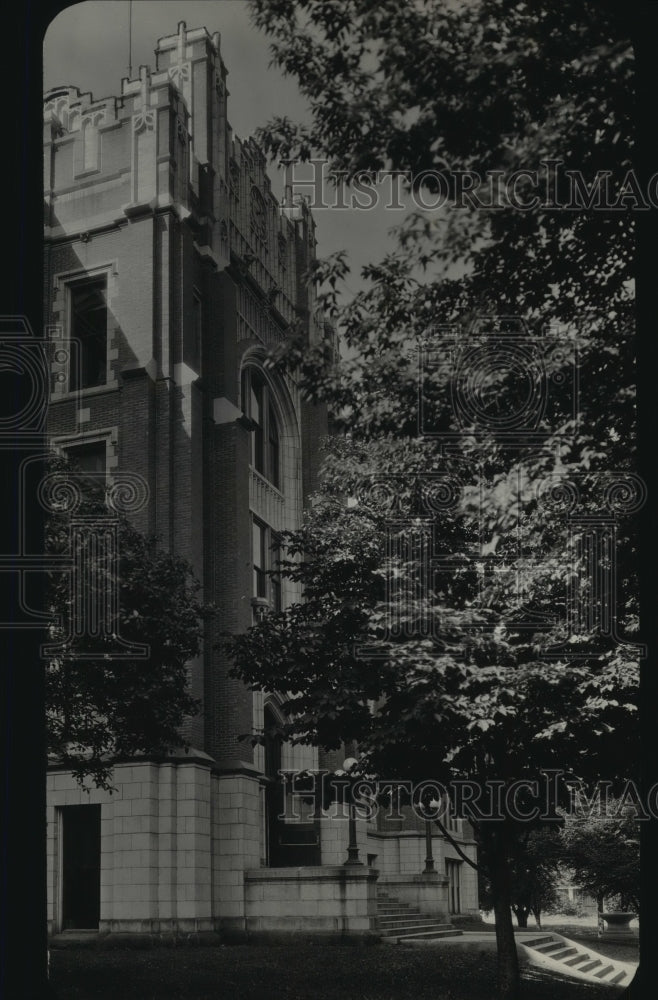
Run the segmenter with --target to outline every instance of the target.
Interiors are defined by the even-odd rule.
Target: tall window
[[[242,395],[245,412],[256,425],[252,433],[251,465],[262,475],[276,487],[280,488],[280,437],[278,423],[268,384],[256,369],[246,368],[243,373]]]
[[[191,348],[191,362],[192,366],[196,371],[200,371],[202,346],[203,322],[203,304],[200,296],[195,292],[193,296],[193,336]]]
[[[279,561],[281,557],[281,542],[277,534],[268,525],[253,517],[252,525],[253,596],[267,599],[272,610],[277,612],[282,610],[282,592],[281,579],[277,572]]]
[[[270,568],[273,572],[270,576],[270,598],[273,612],[280,612],[282,609],[282,593],[281,578],[278,572],[279,567],[278,564],[281,557],[281,542],[279,538],[275,533],[271,532],[270,557]]]
[[[460,873],[461,863],[453,860],[446,859],[446,874],[448,878],[449,900],[449,912],[452,914],[457,914],[461,912],[461,896]]]
[[[267,542],[268,528],[254,517],[252,524],[252,551],[253,573],[253,593],[255,597],[267,598]]]
[[[98,128],[90,121],[86,121],[83,125],[82,133],[83,143],[83,170],[96,170],[98,166]]]
[[[73,343],[71,366],[69,376],[69,389],[73,391],[105,384],[107,380],[107,312],[106,277],[73,283],[69,288],[70,298],[70,333]]]

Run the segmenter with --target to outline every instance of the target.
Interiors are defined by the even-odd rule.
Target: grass
[[[383,945],[363,947],[337,945],[280,946],[234,945],[211,947],[152,947],[148,949],[73,947],[51,951],[51,978],[58,1000],[231,1000],[423,1000],[495,1000],[495,955],[467,953],[444,945],[439,949],[415,949]],[[617,994],[608,988],[556,977],[535,969],[525,969],[522,974],[522,999],[529,1000],[609,1000]]]
[[[551,914],[543,918],[541,928],[536,928],[533,919],[529,920],[528,930],[540,934],[548,934],[554,931],[610,959],[626,962],[637,962],[639,958],[639,942],[637,936],[627,943],[608,941],[605,937],[599,938],[596,918],[588,917],[573,918],[560,914]],[[487,917],[481,926],[481,930],[490,929],[493,933],[494,927],[491,917]],[[633,921],[632,926],[637,935],[637,921]],[[460,927],[467,930],[466,925],[460,923]],[[476,929],[475,926],[468,925],[468,929]]]

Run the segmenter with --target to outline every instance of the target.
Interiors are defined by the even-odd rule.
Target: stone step
[[[390,896],[378,889],[376,929],[385,943],[399,943],[404,941],[429,940],[452,936],[461,936],[463,932],[453,927],[453,925],[424,914],[419,909]]]
[[[591,958],[590,954],[586,952],[580,952],[574,959],[565,960],[564,964],[570,967],[574,967],[585,962],[589,961]]]
[[[562,942],[552,939],[551,941],[540,945],[531,945],[534,949],[546,955],[551,955],[551,953],[561,950],[564,946]]]
[[[573,956],[578,954],[578,948],[574,947],[563,947],[560,951],[551,953],[550,957],[559,961],[562,961],[568,957]]]
[[[411,923],[424,922],[436,922],[445,923],[440,918],[430,915],[424,915],[418,913],[411,914],[404,918],[377,918],[377,922],[378,926],[391,928],[404,925]]]
[[[602,979],[607,976],[612,972],[614,972],[614,965],[609,965],[598,971],[594,973],[596,978]]]
[[[577,947],[566,945],[562,942],[556,942],[537,946],[533,946],[536,951],[553,959],[561,961],[571,956],[582,954]]]
[[[444,924],[429,920],[427,921],[415,921],[390,927],[378,928],[379,932],[384,936],[398,936],[413,932],[449,931],[454,929],[448,924]]]
[[[459,936],[463,936],[463,931],[453,928],[451,929],[441,930],[422,932],[402,935],[397,938],[398,943],[414,940],[428,940]]]
[[[597,959],[592,961],[588,964],[580,966],[579,971],[582,972],[589,972],[597,968],[602,965],[601,960]]]
[[[562,941],[551,935],[546,937],[527,940],[520,939],[524,945],[553,960],[560,963],[564,968],[572,969],[574,973],[583,973],[590,974],[593,979],[613,985],[619,984],[626,979],[628,975],[626,970],[619,970],[618,965],[611,964],[611,960],[595,953],[591,953],[581,946]]]

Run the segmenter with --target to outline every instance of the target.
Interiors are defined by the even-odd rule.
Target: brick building
[[[278,532],[297,526],[318,472],[317,442],[326,430],[326,413],[302,400],[293,379],[272,375],[262,361],[294,322],[313,343],[323,332],[304,275],[315,252],[314,222],[304,202],[281,205],[273,195],[258,146],[234,137],[227,119],[227,77],[218,35],[180,23],[176,34],[158,40],[155,70],[141,66],[138,79],[123,79],[120,96],[98,100],[67,85],[45,95],[45,313],[54,342],[49,430],[53,445],[84,468],[113,478],[129,471],[145,484],[143,500],[130,515],[137,526],[192,563],[221,629],[246,630],[261,606],[284,607],[300,596],[288,581],[279,586],[266,573],[276,555]],[[375,928],[376,881],[398,884],[398,894],[417,902],[429,886],[433,901],[420,907],[433,912],[478,910],[475,881],[448,844],[435,845],[439,875],[421,878],[426,842],[418,825],[384,829],[358,822],[362,857],[378,865],[344,867],[348,823],[328,820],[280,823],[272,807],[272,778],[279,768],[313,768],[323,763],[313,749],[286,747],[269,752],[237,738],[282,715],[276,697],[252,693],[230,678],[210,626],[202,656],[190,666],[191,687],[204,709],[189,725],[190,752],[164,761],[136,760],[115,767],[116,794],[80,790],[69,772],[54,766],[49,776],[49,919],[52,932],[88,927],[103,931],[316,930],[320,933],[365,933]],[[475,852],[467,830],[455,830],[467,853]]]

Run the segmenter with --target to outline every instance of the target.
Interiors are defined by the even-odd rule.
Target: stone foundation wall
[[[366,937],[372,934],[376,912],[376,890],[377,872],[365,866],[332,866],[251,870],[245,873],[245,932],[248,937],[290,934],[310,936],[333,936]]]

